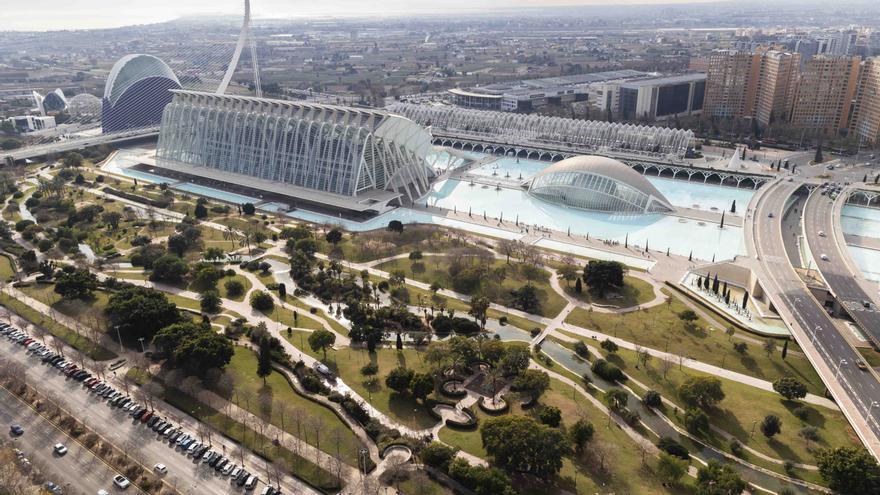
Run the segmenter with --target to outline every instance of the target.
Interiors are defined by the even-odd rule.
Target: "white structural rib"
[[[249,39],[256,94],[260,98],[262,95],[256,51],[255,42],[252,36],[250,36],[250,23],[251,19],[250,0],[245,0],[245,10],[243,23],[235,49],[234,53],[226,72],[217,90],[217,94],[225,94],[228,86],[238,65],[241,54],[245,44]]]

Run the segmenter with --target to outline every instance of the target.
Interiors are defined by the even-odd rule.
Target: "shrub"
[[[224,283],[224,287],[228,297],[236,297],[242,295],[244,291],[244,285],[240,281],[236,280],[228,280]]]
[[[250,303],[253,309],[264,312],[271,312],[274,308],[274,301],[272,297],[269,293],[258,290],[251,294]]]
[[[662,406],[662,399],[661,395],[657,392],[653,390],[648,390],[645,394],[642,399],[643,404],[648,407],[655,408]]]
[[[378,364],[374,363],[367,363],[360,369],[360,373],[365,376],[372,376],[377,374],[379,370]]]
[[[663,437],[657,442],[657,447],[670,455],[687,460],[689,459],[689,452],[687,448],[680,444],[670,437]]]
[[[597,359],[590,368],[594,374],[606,380],[614,382],[626,380],[626,376],[619,368],[614,365],[609,363],[603,359]]]
[[[799,406],[791,410],[793,415],[805,422],[808,418],[810,413],[810,409],[806,406]]]
[[[444,471],[447,471],[451,462],[456,456],[458,449],[439,442],[434,441],[425,446],[418,454],[424,464],[435,467]]]
[[[729,444],[730,451],[736,456],[742,458],[744,453],[744,449],[741,443],[737,439],[732,439]]]

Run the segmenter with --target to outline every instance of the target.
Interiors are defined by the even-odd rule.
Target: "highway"
[[[157,463],[164,463],[168,468],[168,473],[162,478],[181,494],[242,494],[245,490],[230,484],[229,478],[220,476],[212,469],[181,454],[167,443],[159,440],[154,432],[117,409],[110,407],[93,394],[87,393],[80,383],[66,378],[63,374],[27,354],[23,347],[13,343],[4,337],[0,337],[0,356],[22,364],[26,370],[28,384],[37,387],[40,392],[51,397],[67,410],[76,413],[78,419],[149,469]],[[251,464],[247,469],[252,473],[258,474],[263,481],[266,476]],[[13,407],[14,411],[22,410],[24,405]],[[196,434],[195,428],[187,428],[190,433]],[[79,472],[74,470],[67,473]]]
[[[42,156],[52,153],[59,153],[69,151],[78,150],[92,146],[121,142],[136,139],[158,136],[158,127],[146,128],[120,132],[58,141],[51,143],[21,148],[4,152],[0,156],[0,162],[11,156],[13,160],[20,160]]]
[[[877,297],[866,291],[860,283],[862,276],[858,269],[849,263],[849,254],[838,241],[844,234],[835,230],[835,215],[839,214],[835,207],[835,201],[827,195],[821,195],[818,189],[810,195],[804,210],[804,232],[817,267],[832,293],[845,308],[856,323],[875,344],[880,345],[880,311],[876,308]],[[843,203],[847,195],[843,192],[837,199],[837,203]],[[869,309],[863,305],[863,301],[871,302]],[[821,254],[827,255],[828,261],[820,259]],[[826,235],[819,236],[820,231]]]
[[[14,446],[22,451],[33,467],[42,473],[47,481],[51,481],[62,487],[65,495],[93,495],[102,489],[114,493],[112,479],[118,473],[53,425],[16,397],[4,389],[0,389],[0,417],[4,430],[3,434],[10,437]],[[24,434],[16,437],[10,435],[8,427],[12,424],[20,424],[24,429]],[[63,456],[55,455],[52,448],[57,443],[63,443],[69,451]],[[134,487],[130,487],[127,493],[142,493]]]
[[[876,418],[880,411],[880,384],[870,372],[860,370],[855,364],[860,357],[840,333],[824,309],[808,290],[789,262],[783,245],[781,220],[787,199],[803,184],[799,181],[789,182],[776,182],[768,185],[760,197],[751,221],[752,242],[765,276],[761,278],[768,296],[790,328],[795,339],[805,352],[842,410],[862,440],[875,457],[880,457],[880,426]]]

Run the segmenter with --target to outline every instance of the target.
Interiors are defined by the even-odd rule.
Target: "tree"
[[[479,322],[482,330],[484,329],[487,318],[487,314],[490,304],[489,299],[484,296],[480,295],[471,298],[470,307],[468,314],[474,317],[475,321]]]
[[[741,355],[745,355],[747,353],[748,347],[746,343],[744,342],[736,342],[738,343],[733,343],[733,349],[738,353]]]
[[[660,394],[656,391],[652,390],[648,390],[642,398],[642,401],[645,406],[653,408],[659,408],[662,404],[662,398]]]
[[[184,260],[177,256],[170,254],[166,254],[153,262],[152,271],[150,274],[150,280],[156,282],[161,282],[180,283],[189,271],[189,266]]]
[[[217,291],[215,290],[207,290],[200,294],[200,308],[203,313],[215,314],[220,311],[222,302]]]
[[[398,220],[390,220],[387,226],[387,230],[391,232],[395,232],[399,234],[402,234],[404,230],[404,227],[402,222]]]
[[[663,452],[687,461],[690,457],[688,449],[669,437],[661,437],[656,446]]]
[[[412,396],[417,399],[423,400],[434,391],[434,380],[429,373],[415,373],[411,381],[410,386]]]
[[[657,470],[658,476],[666,482],[674,485],[687,473],[688,465],[687,461],[671,455],[665,452],[660,452],[657,464]]]
[[[768,357],[776,350],[776,343],[775,339],[771,338],[767,338],[764,342],[763,344],[763,348],[766,353],[767,353]]]
[[[619,412],[627,408],[628,396],[627,392],[619,388],[610,388],[605,395],[605,399],[609,407],[612,411]]]
[[[76,152],[69,152],[64,155],[62,159],[62,163],[64,167],[70,168],[81,167],[83,160],[83,156]]]
[[[579,294],[582,293],[582,284],[581,279],[579,276],[576,280],[575,285],[575,292]]]
[[[258,362],[256,371],[258,376],[262,378],[265,386],[266,381],[266,377],[272,373],[271,350],[268,339],[265,336],[259,343]]]
[[[690,405],[705,408],[711,407],[725,398],[721,382],[718,378],[707,376],[693,376],[686,379],[680,386],[678,391],[679,395],[684,401]]]
[[[779,417],[771,414],[764,417],[760,425],[761,430],[765,437],[769,438],[768,439],[781,432],[781,421]]]
[[[194,337],[186,340],[174,351],[173,356],[174,362],[188,369],[194,373],[203,376],[209,369],[222,369],[229,363],[234,353],[231,341],[225,337],[210,330],[205,330]]]
[[[865,449],[861,447],[841,447],[834,449],[820,449],[815,455],[820,475],[828,482],[831,489],[838,493],[856,495],[874,493],[880,493],[880,467],[872,455]]]
[[[451,462],[458,453],[458,449],[447,445],[437,441],[432,441],[419,452],[419,456],[424,464],[447,471]]]
[[[822,144],[818,144],[816,150],[814,157],[814,163],[822,163],[824,160],[822,152]]]
[[[169,237],[167,241],[168,250],[174,253],[178,256],[183,256],[184,254],[190,246],[190,242],[184,235],[180,234],[176,234]]]
[[[54,292],[69,300],[76,299],[89,299],[93,298],[93,291],[98,288],[98,279],[94,274],[85,269],[77,269],[69,271],[65,270],[57,279],[54,288]]]
[[[195,218],[199,219],[203,219],[207,217],[209,212],[206,206],[201,202],[197,202],[197,203],[194,209],[194,214]]]
[[[555,428],[560,425],[562,418],[561,410],[557,407],[553,406],[543,406],[538,413],[538,419],[544,424]]]
[[[527,416],[504,416],[484,420],[480,432],[483,445],[488,454],[493,456],[495,463],[502,468],[514,471],[527,473],[543,478],[551,477],[558,473],[562,466],[562,458],[570,452],[569,444],[560,430],[539,423]]]
[[[114,211],[110,211],[102,213],[101,217],[103,222],[109,226],[113,230],[117,229],[122,218],[122,214],[118,212]]]
[[[688,329],[692,329],[693,327],[699,319],[698,315],[694,311],[690,309],[685,309],[677,314],[679,320],[683,322],[684,326]]]
[[[110,319],[110,327],[119,327],[120,332],[130,334],[133,338],[142,337],[152,338],[155,333],[160,329],[177,322],[180,317],[177,307],[167,299],[164,293],[153,289],[133,286],[128,286],[112,294],[104,311]]]
[[[550,383],[549,375],[545,371],[534,369],[526,369],[519,374],[512,382],[512,388],[528,397],[530,401],[536,401],[549,389]]]
[[[617,344],[608,338],[606,338],[600,343],[600,347],[605,350],[609,353],[614,353],[618,351],[619,347]]]
[[[594,427],[590,422],[582,418],[574,423],[569,430],[569,436],[574,447],[575,452],[582,453],[587,443],[593,438],[594,432]]]
[[[502,372],[504,376],[516,376],[528,368],[531,355],[528,347],[521,345],[513,345],[508,348],[506,353],[499,363],[499,368]],[[473,340],[467,339],[464,340]]]
[[[709,427],[709,418],[702,410],[695,408],[690,408],[685,411],[683,422],[687,430],[693,433],[698,433],[707,430]]]
[[[590,291],[596,293],[600,298],[604,298],[607,292],[614,289],[622,288],[624,283],[625,268],[623,264],[615,261],[592,260],[585,266],[583,279],[589,287]]]
[[[248,216],[256,214],[255,213],[255,207],[253,203],[248,202],[243,204],[242,204],[241,208],[244,215],[248,215]]]
[[[335,334],[325,329],[318,329],[311,333],[308,338],[310,348],[315,352],[321,349],[325,361],[327,358],[326,353],[326,349],[333,346],[335,344],[336,336]]]
[[[722,464],[713,459],[709,461],[707,466],[700,466],[697,475],[697,495],[739,495],[744,491],[747,485],[733,468],[726,464]]]
[[[343,236],[342,232],[335,228],[328,231],[325,235],[325,240],[335,246],[342,240]]]
[[[385,380],[386,386],[399,393],[404,393],[409,389],[415,374],[413,370],[401,367],[399,367],[394,369],[387,375]]]
[[[228,280],[224,283],[224,287],[226,291],[227,297],[234,298],[243,294],[244,292],[244,285],[238,280],[232,279]]]
[[[274,309],[274,301],[271,295],[265,291],[257,290],[250,295],[250,304],[253,309],[266,313],[272,312]]]
[[[803,399],[807,394],[807,386],[793,377],[787,376],[788,377],[783,377],[773,382],[773,389],[778,393],[788,400]]]
[[[536,288],[532,284],[527,284],[519,288],[510,291],[511,296],[511,305],[516,308],[526,312],[535,314],[540,312],[540,300],[537,294]]]

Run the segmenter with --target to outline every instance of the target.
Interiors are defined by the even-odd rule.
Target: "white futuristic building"
[[[156,157],[156,166],[178,173],[247,188],[254,192],[266,192],[325,207],[365,213],[380,213],[394,206],[414,201],[428,191],[432,171],[425,160],[431,146],[431,136],[425,129],[408,119],[382,111],[298,102],[180,90],[175,90],[173,100],[164,110]]]
[[[429,126],[435,133],[500,143],[540,147],[552,146],[564,149],[583,149],[602,150],[683,157],[694,137],[693,131],[668,128],[581,120],[565,118],[468,109],[452,106],[438,106],[396,103],[389,107],[390,111],[400,114],[422,125]]]
[[[115,132],[157,126],[161,120],[163,109],[173,98],[169,90],[181,88],[180,82],[169,66],[155,56],[143,54],[132,54],[122,58],[115,63],[106,82],[102,106],[102,126],[105,133]]]
[[[68,100],[68,111],[71,117],[77,119],[95,119],[100,118],[102,110],[102,103],[100,99],[90,94],[82,93],[73,97]]]
[[[675,211],[670,203],[646,178],[623,163],[610,158],[598,156],[576,156],[553,164],[532,178],[529,187],[529,194],[547,201],[585,210],[619,214],[665,213]]]
[[[49,93],[44,96],[35,91],[31,92],[40,115],[45,116],[49,113],[56,113],[61,112],[66,109],[68,102],[63,92],[59,87],[57,89]]]

